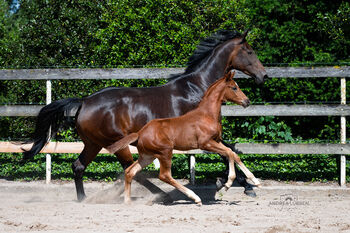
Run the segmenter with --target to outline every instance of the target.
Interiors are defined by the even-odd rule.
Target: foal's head
[[[233,79],[235,72],[233,71],[229,71],[225,76],[224,78],[226,83],[225,92],[223,101],[225,102],[228,101],[233,102],[237,104],[241,105],[244,107],[248,107],[250,103],[250,101],[246,95],[242,92],[238,85]]]

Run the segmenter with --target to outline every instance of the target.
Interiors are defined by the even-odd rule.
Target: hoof
[[[254,190],[252,189],[247,189],[249,190],[245,190],[244,192],[247,196],[252,197],[256,197],[256,194]]]
[[[130,201],[124,201],[125,206],[126,205],[130,205],[129,206],[133,203]]]
[[[78,202],[80,202],[84,201],[87,197],[85,194],[83,195],[78,195],[77,200],[78,198]]]
[[[197,207],[198,206],[202,206],[202,202],[201,201],[197,201],[199,202],[196,202]]]
[[[254,177],[254,178],[251,179],[251,180],[256,187],[261,188],[262,185],[261,184],[258,179]]]
[[[124,204],[129,205],[131,205],[132,204],[131,199],[124,199]]]
[[[216,189],[217,191],[221,190],[221,187],[222,189],[225,184],[227,182],[225,181],[221,178],[217,178],[216,185]]]

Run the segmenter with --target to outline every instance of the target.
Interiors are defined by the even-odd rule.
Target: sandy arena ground
[[[76,195],[73,181],[67,182],[55,181],[47,186],[44,181],[30,182],[17,182],[0,180],[0,232],[117,232],[155,232],[159,233],[210,232],[220,233],[233,232],[350,232],[350,187],[340,188],[336,183],[320,184],[309,184],[296,182],[288,184],[271,181],[262,181],[263,188],[255,189],[258,196],[254,198],[248,197],[243,194],[243,188],[234,187],[219,197],[222,200],[215,200],[215,186],[188,186],[202,198],[203,206],[198,206],[170,186],[162,183],[155,179],[150,180],[169,194],[175,202],[169,205],[151,202],[156,198],[147,190],[133,181],[132,192],[133,204],[129,206],[123,203],[123,197],[116,194],[123,185],[122,181],[112,183],[90,182],[85,183],[88,199],[81,203],[76,202]],[[181,183],[186,184],[186,180]]]

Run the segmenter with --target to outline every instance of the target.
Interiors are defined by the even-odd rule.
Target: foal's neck
[[[221,111],[221,105],[224,98],[224,92],[226,85],[223,81],[219,81],[219,83],[215,84],[212,86],[207,90],[198,106],[198,110],[203,111],[205,112],[207,116],[210,116],[218,120],[220,119]]]

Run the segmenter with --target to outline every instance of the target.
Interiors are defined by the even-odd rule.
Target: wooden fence
[[[341,79],[341,85],[339,90],[341,94],[340,104],[324,105],[252,105],[245,109],[240,106],[222,106],[222,116],[339,116],[341,123],[340,133],[341,135],[341,143],[337,144],[324,143],[306,144],[276,143],[274,144],[250,143],[239,143],[235,144],[236,150],[243,154],[335,154],[340,155],[340,185],[344,186],[346,179],[346,155],[350,154],[350,144],[346,144],[346,121],[345,117],[350,115],[350,106],[346,105],[346,77],[350,77],[350,66],[338,67],[333,67],[269,67],[266,69],[269,77],[280,78],[313,78],[332,77]],[[152,79],[167,78],[170,74],[174,74],[183,72],[184,68],[134,68],[130,69],[32,69],[0,70],[0,80],[47,80],[47,95],[46,102],[51,103],[51,80],[64,79]],[[0,107],[0,116],[36,116],[43,106],[39,105],[4,105]],[[64,142],[50,142],[40,153],[81,153],[83,146],[81,142],[70,143]],[[21,144],[14,142],[0,142],[0,152],[21,152]],[[205,151],[198,150],[184,151],[173,151],[177,153],[192,154],[191,159],[191,182],[194,182],[194,174],[195,158],[193,154],[205,153]],[[47,154],[47,182],[50,182],[50,163],[51,157]],[[235,78],[249,78],[244,74],[237,71]],[[136,148],[131,147],[132,153],[137,153]],[[108,153],[104,148],[100,153]],[[69,114],[74,116],[74,111]]]

